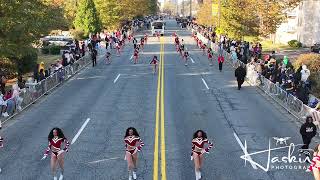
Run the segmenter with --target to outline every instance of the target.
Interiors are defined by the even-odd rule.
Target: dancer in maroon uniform
[[[43,161],[47,157],[50,151],[51,151],[51,169],[54,179],[55,180],[57,180],[56,172],[58,163],[59,165],[61,170],[61,174],[60,175],[59,180],[63,180],[64,166],[64,156],[65,152],[68,152],[69,143],[67,139],[65,137],[61,129],[54,127],[50,132],[48,136],[48,140],[49,144],[46,150],[42,159]],[[65,147],[62,149],[61,147],[63,143]]]
[[[207,138],[207,136],[205,132],[201,130],[197,130],[194,134],[193,136],[192,145],[192,155],[191,159],[193,159],[195,166],[195,170],[196,180],[202,179],[201,178],[201,170],[200,172],[203,162],[204,159],[203,154],[205,153],[209,153],[209,150],[213,147],[213,143],[210,142]],[[206,148],[205,147],[206,144],[208,144]]]
[[[158,61],[157,56],[154,56],[152,60],[151,59],[150,63],[153,67],[153,73],[155,74],[157,71],[157,67]]]
[[[124,141],[126,150],[125,159],[127,160],[128,166],[129,176],[129,180],[132,180],[132,178],[135,180],[137,179],[136,168],[137,167],[138,155],[137,153],[141,151],[141,150],[144,145],[143,141],[141,140],[139,135],[137,131],[134,127],[129,127],[126,131],[124,138]]]

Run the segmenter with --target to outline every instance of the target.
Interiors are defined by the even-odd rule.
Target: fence
[[[268,79],[263,76],[256,71],[255,70],[255,64],[252,63],[246,64],[238,60],[237,62],[245,66],[246,66],[247,72],[246,80],[253,86],[257,86],[258,87],[267,94],[275,101],[277,102],[283,107],[296,117],[302,122],[304,122],[305,117],[309,115],[312,116],[316,125],[320,126],[320,112],[306,105],[300,100],[280,87],[279,85],[272,82]],[[230,54],[225,51],[224,50],[224,56],[227,62],[233,63]],[[209,41],[205,37],[198,32],[197,37],[204,42]],[[211,48],[217,50],[217,45],[211,42],[210,43]]]
[[[88,65],[91,61],[90,57],[91,56],[87,55],[78,60],[72,64],[62,68],[56,72],[45,79],[37,83],[26,83],[26,88],[22,90],[18,98],[8,101],[12,101],[8,104],[8,106],[7,111],[10,116],[6,119],[5,118],[4,122],[10,118],[17,114],[22,110],[26,108],[53,89],[78,72],[83,68]],[[9,104],[13,107],[9,108]]]

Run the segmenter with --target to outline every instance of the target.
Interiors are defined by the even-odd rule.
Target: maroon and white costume
[[[197,153],[195,154],[202,155],[204,153],[208,153],[211,148],[213,147],[213,143],[212,143],[207,139],[200,138],[196,138],[192,140],[192,152]],[[205,146],[207,143],[208,145],[208,146],[206,149]],[[203,153],[203,149],[205,150]]]
[[[131,136],[127,136],[124,140],[126,151],[130,153],[130,154],[134,154],[137,150],[139,153],[144,145],[143,141],[139,138],[141,137]]]
[[[70,144],[66,138],[62,138],[56,137],[58,138],[54,138],[49,141],[49,144],[44,154],[46,157],[49,153],[51,149],[51,152],[56,156],[60,155],[59,154],[59,151],[63,150],[67,152],[68,152],[68,148]],[[62,150],[61,148],[63,142],[65,145],[65,146]]]

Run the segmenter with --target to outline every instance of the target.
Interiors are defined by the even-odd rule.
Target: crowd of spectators
[[[243,41],[238,41],[230,38],[226,35],[217,36],[214,28],[210,27],[200,26],[195,24],[191,24],[191,26],[196,32],[202,34],[207,40],[208,38],[208,43],[211,42],[215,43],[229,53],[230,57],[235,64],[238,60],[247,65],[248,68],[253,70],[258,73],[257,76],[262,76],[268,79],[273,83],[284,90],[289,94],[291,94],[301,100],[305,104],[314,107],[319,104],[317,99],[313,99],[313,101],[309,101],[309,96],[311,91],[312,85],[309,78],[310,72],[306,65],[303,65],[295,71],[287,56],[285,56],[281,59],[277,58],[275,51],[273,51],[269,54],[262,54],[262,45],[259,43],[255,43]]]

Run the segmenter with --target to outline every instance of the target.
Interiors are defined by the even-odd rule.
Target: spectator
[[[15,103],[15,107],[16,107],[18,111],[21,111],[22,110],[21,106],[23,99],[21,96],[20,98],[21,90],[18,85],[19,84],[14,84],[12,87],[13,92],[12,93],[12,97],[11,97]]]
[[[310,75],[310,70],[306,68],[308,67],[306,65],[302,65],[301,76],[301,81],[306,82],[308,79]]]
[[[36,82],[39,82],[39,71],[38,71],[40,66],[41,65],[37,64],[33,71],[33,77]]]
[[[5,94],[5,88],[7,79],[6,79],[5,75],[1,73],[0,76],[0,92],[1,94]]]
[[[45,76],[44,71],[45,70],[41,69],[39,75],[39,81],[41,81],[45,79]]]
[[[7,103],[4,99],[4,95],[0,92],[0,109],[1,111],[0,112],[3,117],[8,117],[9,115],[7,112]]]
[[[14,109],[15,105],[15,103],[13,99],[12,98],[12,90],[8,90],[5,95],[4,98],[3,98],[7,106],[7,110],[6,111],[8,114],[9,115],[13,114]]]
[[[41,70],[42,68],[43,72],[45,70],[45,66],[44,62],[41,62],[39,66],[38,72],[42,71]]]
[[[307,116],[306,118],[306,122],[302,125],[300,129],[300,133],[302,137],[304,145],[300,148],[303,150],[305,150],[309,149],[309,144],[310,144],[312,139],[316,134],[317,130],[315,125],[313,124],[313,120],[311,116]]]
[[[24,89],[25,87],[25,83],[26,83],[23,79],[21,75],[19,75],[18,78],[18,85],[20,89]]]

